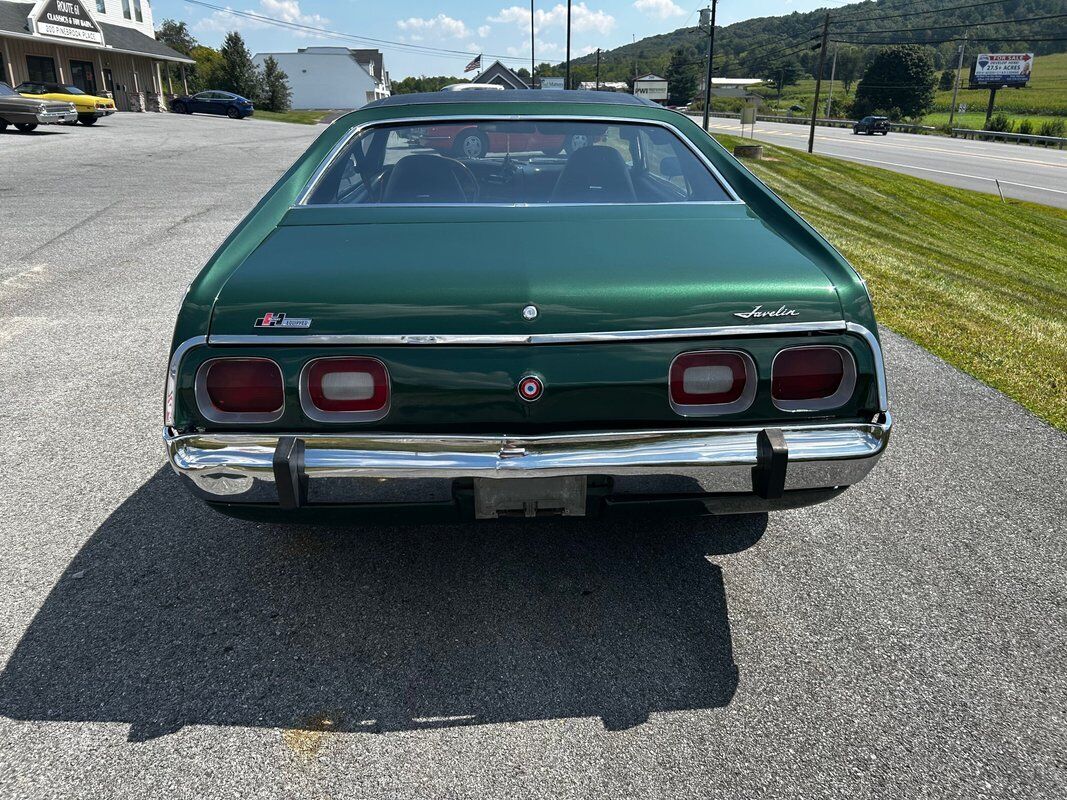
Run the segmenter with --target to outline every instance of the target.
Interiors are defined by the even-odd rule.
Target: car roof
[[[446,104],[498,104],[502,105],[520,103],[584,104],[617,105],[661,108],[658,104],[627,93],[580,90],[519,90],[502,91],[478,90],[414,93],[394,95],[365,105],[363,109],[395,107],[411,105]]]

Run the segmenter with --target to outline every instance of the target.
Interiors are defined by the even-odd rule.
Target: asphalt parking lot
[[[1057,798],[1067,793],[1067,498],[1067,438],[999,394],[890,332],[884,333],[896,430],[889,451],[868,481],[823,506],[775,515],[697,520],[550,521],[338,530],[276,527],[220,517],[189,498],[167,467],[160,439],[163,375],[173,319],[184,288],[211,251],[321,128],[246,120],[122,114],[91,129],[42,129],[41,136],[0,135],[0,766],[2,798],[467,798],[716,797]]]

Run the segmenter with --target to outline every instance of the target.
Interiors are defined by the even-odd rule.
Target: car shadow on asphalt
[[[651,712],[718,707],[730,703],[737,685],[722,572],[707,556],[740,551],[756,543],[767,526],[766,515],[673,520],[656,519],[507,521],[464,525],[335,529],[277,526],[237,521],[217,514],[189,497],[166,467],[126,500],[95,532],[62,575],[12,654],[0,679],[0,714],[22,720],[125,722],[131,741],[144,741],[194,724],[277,727],[287,729],[379,732],[570,717],[600,717],[609,730],[642,724]]]

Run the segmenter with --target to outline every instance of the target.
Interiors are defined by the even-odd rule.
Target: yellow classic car
[[[69,102],[75,105],[77,113],[77,121],[85,125],[93,125],[98,119],[115,113],[116,108],[113,100],[88,94],[76,86],[56,83],[34,82],[23,82],[16,87],[16,91],[26,97]]]

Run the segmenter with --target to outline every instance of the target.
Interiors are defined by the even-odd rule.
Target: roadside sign
[[[102,30],[85,5],[81,2],[73,2],[69,0],[39,0],[32,9],[28,17],[30,31],[35,29],[39,35],[104,45],[104,40]]]
[[[565,88],[564,84],[565,80],[563,77],[542,77],[540,80],[540,89],[556,89],[561,90]]]
[[[756,108],[753,106],[745,106],[741,112],[741,125],[754,125],[756,121]]]
[[[958,113],[963,113],[967,112],[968,108],[968,104],[966,103],[960,103],[958,107]]]
[[[1015,53],[1013,54],[980,54],[976,57],[972,79],[972,86],[983,87],[997,86],[1021,87],[1026,85],[1030,78],[1035,56],[1031,53]]]

